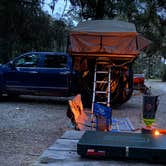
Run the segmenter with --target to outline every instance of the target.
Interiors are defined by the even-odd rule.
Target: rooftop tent
[[[90,20],[78,24],[78,26],[71,31],[70,34],[70,40],[69,51],[70,55],[75,56],[100,56],[109,57],[119,59],[127,59],[131,60],[136,58],[140,52],[142,50],[147,47],[150,43],[151,42],[140,35],[136,32],[136,29],[134,24],[122,21],[116,20]]]

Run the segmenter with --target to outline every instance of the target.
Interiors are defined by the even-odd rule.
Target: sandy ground
[[[17,99],[3,99],[0,103],[0,166],[29,166],[40,156],[42,152],[64,133],[64,131],[69,129],[69,121],[66,116],[67,102],[68,99],[62,98],[61,99],[44,97],[24,97],[24,96]],[[143,96],[138,92],[134,92],[133,97],[126,103],[120,107],[113,110],[113,116],[118,117],[129,117],[133,124],[135,128],[143,127],[142,116],[142,106]],[[166,127],[166,101],[166,83],[162,83],[158,81],[147,81],[147,85],[151,87],[153,94],[159,95],[160,102],[156,116],[156,125],[159,127]]]

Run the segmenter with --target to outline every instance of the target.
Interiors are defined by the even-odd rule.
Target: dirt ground
[[[37,97],[21,97],[15,100],[11,99],[4,99],[0,104],[0,166],[27,166],[31,165],[34,161],[42,152],[45,149],[64,133],[68,126],[69,122],[65,115],[67,106],[67,100],[63,99],[59,100],[53,98]]]
[[[56,98],[40,97],[22,96],[16,99],[10,99],[4,98],[0,103],[0,166],[28,166],[32,164],[41,154],[47,147],[54,143],[56,139],[60,137],[64,132],[64,131],[69,129],[69,121],[66,115],[67,103],[68,99],[64,98]],[[143,125],[142,118],[142,104],[143,96],[138,92],[134,92],[132,98],[126,103],[119,108],[113,109],[113,116],[120,117],[129,117],[133,124],[135,128],[139,128]],[[166,83],[162,83],[158,81],[147,81],[147,85],[152,87],[152,93],[159,96],[159,105],[158,110],[156,116],[156,125],[159,127],[166,127],[166,104],[165,100],[166,96]]]

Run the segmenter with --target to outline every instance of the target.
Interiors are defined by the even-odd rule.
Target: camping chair
[[[77,95],[71,100],[69,100],[69,109],[67,115],[68,113],[68,116],[71,120],[74,125],[76,130],[88,130],[92,129],[91,115],[91,111],[88,109],[84,109],[83,106],[81,99],[81,95],[79,94]],[[70,111],[70,115],[69,117],[69,113]]]
[[[72,116],[68,117],[70,118],[74,125],[76,130],[94,130],[109,131],[110,129],[112,114],[112,109],[110,108],[97,103],[94,104],[94,116],[93,114],[92,116],[92,111],[88,109],[84,109],[83,106],[81,99],[81,95],[79,94],[78,94],[71,100],[69,100],[69,104]],[[92,122],[92,117],[93,115],[93,120]]]

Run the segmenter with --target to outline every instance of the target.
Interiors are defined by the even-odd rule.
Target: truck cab
[[[0,90],[1,94],[6,93],[9,95],[32,94],[30,95],[47,95],[62,96],[66,96],[70,95],[71,84],[72,72],[72,61],[71,57],[67,54],[65,53],[51,52],[28,52],[17,57],[11,61],[6,64],[0,66]]]

